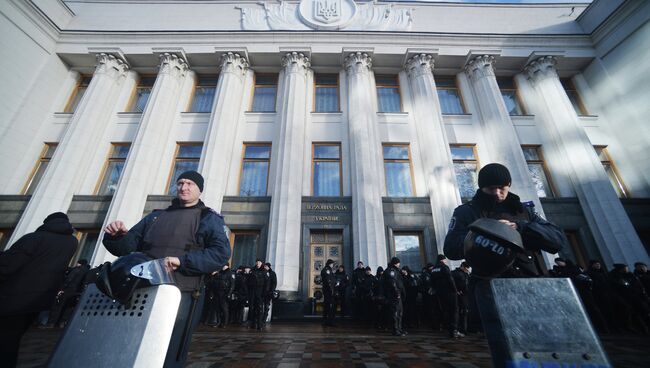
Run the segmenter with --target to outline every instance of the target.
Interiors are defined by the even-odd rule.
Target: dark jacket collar
[[[479,188],[471,201],[473,205],[477,206],[480,211],[492,212],[498,209],[507,211],[513,214],[523,212],[523,206],[520,201],[520,197],[510,191],[505,199],[502,203],[497,203],[496,196],[490,195],[485,193]]]
[[[171,205],[167,208],[167,210],[188,209],[193,209],[197,208],[202,209],[206,208],[205,204],[200,200],[199,201],[196,205],[188,207],[182,207],[178,198],[174,198]]]

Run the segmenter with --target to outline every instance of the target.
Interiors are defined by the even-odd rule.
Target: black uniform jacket
[[[471,201],[458,207],[454,211],[444,245],[444,253],[449,259],[456,260],[464,259],[464,240],[469,231],[468,226],[477,219],[484,218],[505,219],[516,223],[518,232],[522,235],[523,244],[526,250],[518,255],[513,266],[512,276],[535,276],[547,273],[540,251],[544,251],[554,254],[560,251],[568,242],[562,230],[557,226],[545,220],[535,212],[532,202],[522,203],[517,195],[510,192],[502,203],[496,203],[496,197],[486,194],[479,189]]]

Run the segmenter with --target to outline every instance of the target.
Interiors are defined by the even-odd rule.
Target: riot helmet
[[[481,218],[469,225],[469,231],[464,241],[465,260],[471,265],[474,275],[485,277],[496,277],[512,266],[516,257],[516,253],[523,250],[521,235],[509,226],[494,219],[485,218]]]

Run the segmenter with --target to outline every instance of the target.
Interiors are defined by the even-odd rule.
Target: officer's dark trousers
[[[324,298],[323,311],[323,323],[327,325],[333,325],[335,316],[336,306],[334,296],[325,294]]]
[[[191,291],[181,292],[181,299],[175,323],[165,359],[164,368],[183,367],[185,363],[189,349],[189,344],[191,340],[191,335],[199,323],[201,318],[204,301],[204,293],[202,293],[195,304],[195,308],[190,321],[189,319],[193,300]],[[184,335],[188,322],[191,324],[185,339],[187,343],[183,344]]]
[[[439,301],[443,312],[443,316],[444,323],[448,329],[449,332],[451,333],[458,330],[458,321],[457,294],[454,292],[440,292],[436,295],[438,295]]]
[[[217,294],[217,302],[219,319],[220,323],[219,324],[223,326],[227,325],[229,322],[229,302],[226,291],[218,291]]]
[[[390,307],[390,311],[392,320],[392,327],[393,333],[397,334],[403,331],[402,327],[403,307],[401,299],[396,299],[388,301]]]
[[[38,316],[38,313],[29,313],[31,314],[4,316],[0,317],[0,368],[12,368],[16,366],[21,338]]]
[[[264,301],[262,295],[262,291],[253,293],[253,298],[250,304],[249,315],[252,310],[252,317],[253,327],[259,329],[264,326]]]
[[[465,333],[467,332],[468,324],[468,319],[469,305],[468,296],[465,294],[458,296],[458,328],[460,332]]]

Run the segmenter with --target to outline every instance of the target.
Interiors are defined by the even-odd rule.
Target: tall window
[[[143,112],[145,108],[149,98],[151,94],[152,88],[155,82],[155,77],[142,77],[139,81],[137,86],[133,97],[127,110],[129,112],[134,112],[139,113]]]
[[[540,146],[522,146],[522,150],[527,163],[528,170],[535,185],[537,195],[541,198],[554,196],[551,184],[550,184],[548,172],[543,158]]]
[[[233,268],[241,265],[248,266],[253,266],[257,258],[257,254],[260,240],[260,235],[259,231],[243,231],[235,230],[231,232],[230,240],[231,252],[231,257],[230,264]]]
[[[398,79],[397,76],[385,76],[379,75],[375,77],[377,89],[378,107],[380,112],[401,112],[402,110]]]
[[[315,101],[314,112],[339,112],[338,74],[315,74]]]
[[[276,74],[272,75],[255,75],[255,83],[253,99],[251,109],[254,112],[275,112],[277,85],[278,76]]]
[[[117,187],[118,183],[125,164],[126,159],[130,148],[130,143],[114,143],[111,148],[111,152],[108,159],[104,173],[97,192],[98,195],[113,195]]]
[[[168,189],[168,194],[172,195],[176,195],[177,190],[176,187],[176,179],[183,172],[191,170],[197,170],[198,168],[200,158],[202,149],[202,143],[191,142],[193,143],[179,143],[177,147],[172,174],[169,180]]]
[[[629,194],[609,154],[607,150],[606,146],[593,146],[606,172],[610,182],[620,198],[627,198]]]
[[[319,144],[313,144],[313,196],[340,196],[342,191],[341,184],[341,155],[340,144]]]
[[[78,231],[76,235],[79,240],[79,244],[76,252],[71,261],[72,266],[76,264],[80,260],[85,260],[90,263],[96,247],[97,245],[100,231],[97,229],[93,229],[91,230],[84,230]]]
[[[565,230],[564,232],[569,242],[570,248],[564,248],[560,251],[558,255],[564,258],[572,260],[576,264],[584,269],[587,269],[589,265],[589,258],[587,253],[584,247],[580,241],[578,232],[573,230]]]
[[[522,107],[517,94],[516,86],[514,82],[513,78],[496,78],[505,104],[508,111],[510,115],[524,115],[525,113]]]
[[[589,115],[572,81],[568,78],[562,78],[561,83],[577,115],[581,116],[584,115]]]
[[[202,113],[211,112],[218,80],[218,76],[199,76],[193,95],[191,104],[188,112],[193,112]]]
[[[395,252],[394,256],[400,259],[402,267],[407,266],[414,271],[420,270],[424,266],[425,260],[425,256],[422,238],[422,234],[418,233],[399,233],[395,232],[394,236]]]
[[[75,89],[72,93],[65,107],[63,112],[68,113],[74,113],[79,104],[89,85],[91,80],[91,76],[83,76],[80,80]]]
[[[245,144],[244,150],[244,154],[240,179],[240,196],[267,196],[267,187],[270,162],[271,148],[271,144]]]
[[[451,145],[451,153],[456,177],[459,188],[461,198],[466,199],[472,198],[476,191],[478,184],[478,164],[476,152],[474,145]]]
[[[45,171],[57,147],[58,143],[46,143],[42,151],[38,161],[35,166],[28,180],[23,189],[23,194],[29,195],[33,194]]]
[[[388,197],[404,197],[413,196],[414,190],[411,173],[410,152],[408,145],[386,144],[383,147],[384,164],[387,193]]]
[[[436,79],[436,87],[438,96],[440,103],[442,114],[464,114],[465,112],[459,88],[458,89],[456,78],[452,77],[440,77]]]

